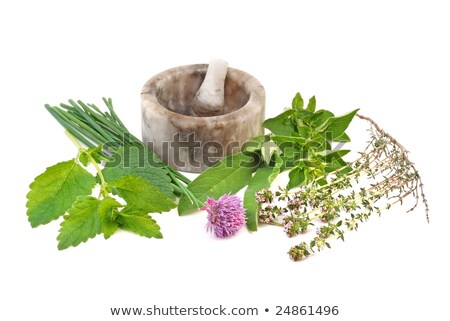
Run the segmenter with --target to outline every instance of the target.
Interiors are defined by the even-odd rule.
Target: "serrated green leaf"
[[[289,117],[294,113],[294,109],[288,109],[282,113],[277,116],[273,118],[266,119],[263,124],[263,127],[266,128],[276,135],[282,135],[289,136],[294,129],[294,128],[289,120]]]
[[[329,124],[326,131],[327,133],[327,139],[333,142],[336,138],[337,139],[343,135],[345,131],[348,127],[350,123],[358,111],[360,109],[357,109],[344,115],[338,117],[334,117],[329,120]]]
[[[95,178],[74,160],[59,163],[46,169],[44,173],[35,178],[34,182],[30,184],[30,191],[27,195],[27,209],[28,220],[33,228],[42,224],[46,224],[62,216],[77,198],[79,196],[84,196],[89,195],[96,184]]]
[[[292,101],[292,108],[299,110],[299,109],[303,109],[304,103],[303,99],[300,93],[298,91]]]
[[[85,242],[90,238],[94,237],[101,232],[101,221],[98,213],[98,209],[100,202],[98,199],[90,196],[80,196],[68,210],[68,214],[64,216],[64,220],[61,225],[57,239],[59,241],[58,245],[58,249],[61,250],[65,249],[71,246],[78,246],[81,242]]]
[[[122,207],[124,206],[115,199],[111,197],[106,197],[100,201],[98,208],[98,213],[101,220],[101,231],[103,234],[105,239],[107,239],[115,233],[119,227],[119,225],[116,220],[118,213],[118,208]]]
[[[173,191],[173,187],[171,183],[171,180],[166,171],[153,161],[152,160],[152,156],[147,149],[127,146],[126,148],[122,147],[117,149],[110,160],[106,163],[104,168],[102,171],[106,181],[109,182],[115,181],[126,175],[135,175],[141,177],[160,190],[170,198],[174,198]]]
[[[122,212],[119,212],[119,216],[117,218],[117,222],[120,224],[121,228],[137,234],[145,237],[152,238],[162,238],[163,236],[160,231],[160,227],[152,217],[148,215],[133,215]]]
[[[253,173],[257,168],[259,160],[254,159],[255,154],[249,156],[241,152],[225,157],[218,165],[209,168],[197,177],[192,183],[188,185],[188,188],[194,195],[198,199],[202,202],[206,201],[208,197],[212,197],[216,199],[223,195],[228,193],[232,194],[237,192],[247,185],[251,178]],[[198,210],[195,204],[192,204],[186,196],[182,195],[179,202],[178,209],[180,215],[186,214],[193,211]]]
[[[258,212],[259,208],[256,200],[255,193],[263,189],[269,188],[271,184],[276,177],[280,173],[280,164],[276,164],[279,166],[270,166],[264,165],[258,168],[249,183],[244,195],[244,199],[243,203],[246,211],[246,220],[247,226],[250,231],[256,231],[258,226]]]
[[[176,207],[176,204],[164,193],[141,177],[134,175],[126,175],[115,181],[110,183],[111,186],[117,189],[119,195],[126,201],[128,205],[144,212],[156,212],[160,213],[168,211]]]
[[[309,111],[314,112],[316,107],[316,99],[314,95],[313,97],[311,97],[309,101],[306,109]]]

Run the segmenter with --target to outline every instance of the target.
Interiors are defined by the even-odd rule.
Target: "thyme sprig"
[[[379,215],[397,203],[403,204],[404,200],[409,197],[415,197],[415,203],[407,212],[413,211],[421,199],[424,205],[426,218],[429,223],[429,209],[428,202],[425,196],[422,179],[414,164],[408,157],[408,152],[396,139],[386,132],[374,121],[370,118],[362,115],[356,115],[369,123],[370,140],[367,146],[357,159],[347,165],[316,179],[309,184],[293,190],[279,188],[275,193],[268,189],[257,192],[256,198],[259,204],[259,222],[283,227],[286,234],[290,237],[307,232],[311,226],[316,226],[316,235],[308,242],[303,242],[292,247],[288,253],[292,260],[297,261],[306,258],[316,251],[320,251],[326,247],[331,248],[329,240],[333,238],[344,240],[344,234],[349,231],[357,230],[360,223],[367,221],[375,213]]]

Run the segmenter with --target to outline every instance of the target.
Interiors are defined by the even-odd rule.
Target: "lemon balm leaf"
[[[101,232],[101,222],[98,210],[101,201],[99,199],[89,196],[83,196],[78,198],[72,206],[68,210],[68,214],[64,216],[64,220],[61,224],[60,234],[58,235],[57,240],[59,241],[57,249],[62,250],[72,246],[78,246],[81,242],[85,242],[90,238],[94,237]]]
[[[164,193],[141,177],[133,175],[126,175],[115,181],[110,183],[110,186],[116,188],[119,195],[121,197],[126,201],[128,205],[136,209],[147,213],[150,212],[157,212],[159,213],[168,211],[176,207],[176,204]]]
[[[83,196],[90,195],[93,188],[96,184],[95,178],[73,159],[71,160],[59,163],[46,169],[44,173],[36,177],[33,183],[30,184],[30,190],[27,196],[27,211],[28,219],[32,227],[36,227],[42,224],[46,224],[58,218],[63,215],[79,196]]]
[[[108,182],[117,180],[126,175],[133,175],[140,176],[151,184],[158,188],[170,198],[174,198],[173,190],[174,191],[168,172],[161,167],[156,167],[157,165],[152,158],[152,154],[147,150],[142,147],[142,149],[136,148],[126,148],[122,147],[117,149],[113,154],[114,157],[107,161],[102,171],[105,178]]]
[[[121,228],[145,237],[152,238],[162,238],[163,236],[160,231],[160,227],[152,217],[146,214],[142,213],[138,215],[134,214],[129,214],[124,212],[120,212],[117,218],[117,222],[120,224]]]
[[[115,199],[111,197],[106,197],[99,202],[98,212],[100,217],[101,223],[101,230],[103,234],[105,239],[107,239],[113,235],[118,229],[120,225],[116,221],[118,210],[118,208],[124,206]]]

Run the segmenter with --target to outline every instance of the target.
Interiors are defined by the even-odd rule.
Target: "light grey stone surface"
[[[225,84],[225,102],[223,110],[223,115],[198,117],[193,113],[192,101],[203,81],[208,65],[204,64],[197,64],[177,67],[161,72],[146,82],[141,93],[142,119],[142,136],[144,142],[149,143],[153,150],[169,165],[179,170],[191,172],[201,172],[225,155],[239,151],[240,147],[251,138],[263,133],[262,124],[264,120],[265,102],[265,92],[263,86],[253,77],[247,73],[233,68],[228,68]]]

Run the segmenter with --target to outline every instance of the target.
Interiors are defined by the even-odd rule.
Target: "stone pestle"
[[[193,116],[202,117],[216,116],[224,114],[225,97],[224,86],[228,68],[228,64],[226,61],[218,59],[212,59],[209,64],[204,80],[190,104]]]

